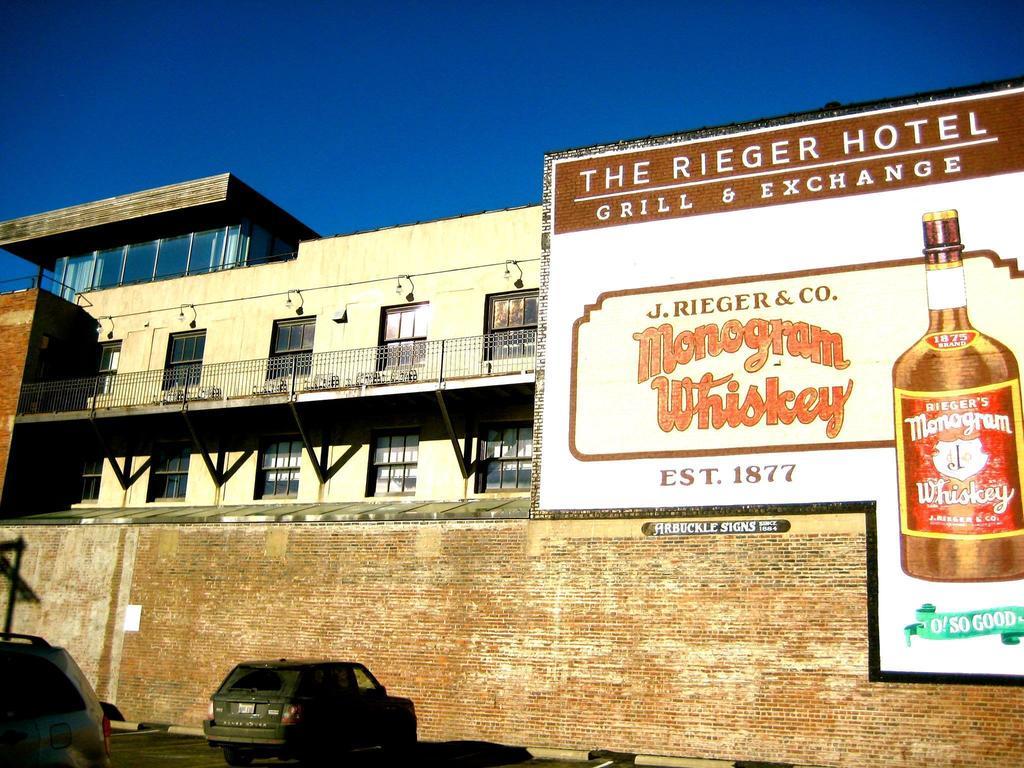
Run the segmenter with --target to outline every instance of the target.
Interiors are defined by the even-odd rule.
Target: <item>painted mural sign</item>
[[[1024,504],[1021,497],[1024,442],[1018,360],[1024,352],[1023,236],[1017,208],[1024,192],[1024,88],[1012,83],[961,93],[691,135],[549,158],[551,231],[540,506],[548,511],[867,502],[876,509],[877,631],[881,673],[1024,676]],[[668,522],[645,525],[647,535],[700,535],[718,530],[672,531]]]

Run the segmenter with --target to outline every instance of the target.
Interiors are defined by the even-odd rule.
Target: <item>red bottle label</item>
[[[899,473],[902,530],[905,535],[957,539],[996,538],[1024,533],[1024,510],[1021,499],[1020,457],[1024,455],[1019,381],[1015,380],[989,386],[956,391],[930,392],[895,390],[896,438]]]

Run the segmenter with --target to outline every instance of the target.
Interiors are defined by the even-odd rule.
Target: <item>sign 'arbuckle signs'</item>
[[[1024,170],[1024,144],[1014,115],[1021,110],[1024,97],[1018,94],[1006,99],[916,106],[856,117],[827,118],[797,127],[760,129],[726,137],[711,136],[675,145],[559,163],[554,167],[556,189],[554,227],[555,234],[601,227],[881,191],[985,176],[1009,170]]]

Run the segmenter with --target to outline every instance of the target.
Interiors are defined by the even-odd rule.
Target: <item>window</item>
[[[89,457],[84,460],[82,471],[82,480],[81,501],[94,501],[98,500],[101,481],[103,462],[102,457]]]
[[[531,483],[532,425],[528,424],[498,425],[486,429],[480,444],[480,454],[479,491],[501,490],[528,490]]]
[[[315,317],[296,320],[281,320],[274,323],[270,358],[268,363],[267,380],[291,375],[293,362],[297,375],[308,375],[311,369],[312,354],[315,330]]]
[[[121,347],[121,341],[101,343],[97,371],[100,381],[99,393],[108,394],[113,390],[114,376],[117,372]]]
[[[298,440],[282,440],[267,444],[261,452],[256,491],[257,498],[293,498],[297,496],[300,474],[302,443]]]
[[[423,362],[426,352],[425,340],[427,336],[427,331],[429,312],[429,304],[424,303],[415,305],[388,308],[384,310],[382,334],[382,346],[379,368],[386,368],[417,365]]]
[[[112,248],[57,258],[52,276],[57,284],[55,292],[72,301],[77,293],[94,289],[188,274],[204,273],[247,263],[263,263],[291,258],[296,255],[294,241],[286,240],[244,219],[239,223],[200,232],[191,232],[151,241],[118,245]],[[251,235],[257,239],[251,250],[249,244]],[[246,254],[258,253],[258,259]]]
[[[223,262],[225,243],[225,228],[194,233],[189,269],[190,274],[202,273],[217,269]]]
[[[356,684],[360,694],[369,694],[380,690],[380,685],[364,667],[359,666],[355,666],[351,668],[355,678]]]
[[[93,286],[99,288],[116,285],[120,282],[125,246],[118,247],[97,252]]]
[[[164,239],[160,242],[159,251],[157,256],[156,277],[162,277],[184,275],[187,270],[192,236],[190,234],[177,237]]]
[[[537,312],[538,292],[536,290],[492,296],[488,298],[487,332],[485,360],[497,360],[535,356],[535,333],[537,322]]]
[[[177,334],[172,334],[169,339],[167,361],[164,376],[164,390],[194,385],[199,382],[201,374],[201,367],[205,344],[205,331]]]
[[[174,499],[181,499],[186,497],[190,452],[189,445],[161,447],[156,453],[151,471],[149,500]]]
[[[25,729],[24,723],[14,722],[83,711],[86,707],[85,702],[65,673],[49,660],[24,653],[0,651],[0,678],[5,682],[0,688],[0,723],[15,725],[19,729],[12,732],[15,737],[21,737]],[[15,752],[11,763],[7,763],[6,755],[11,755],[11,751],[5,751],[5,764],[13,765],[19,752]],[[36,752],[26,753],[34,765]],[[48,724],[40,724],[45,728],[59,728]],[[5,735],[5,743],[12,737]],[[35,732],[35,723],[30,731]]]
[[[154,240],[147,242],[130,245],[127,251],[122,278],[123,284],[149,281],[153,279],[158,245],[158,241]]]
[[[377,496],[388,495],[414,494],[416,489],[419,437],[418,433],[404,433],[402,434],[380,434],[375,437],[372,459],[369,495]]]

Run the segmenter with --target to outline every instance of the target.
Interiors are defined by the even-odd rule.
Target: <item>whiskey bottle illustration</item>
[[[929,322],[927,333],[898,358],[893,367],[895,425],[900,499],[902,568],[909,576],[932,581],[1007,581],[1024,576],[1024,510],[1021,498],[1020,460],[1024,458],[1019,371],[1014,354],[1002,343],[976,330],[969,321],[958,213],[952,210],[923,215]]]

